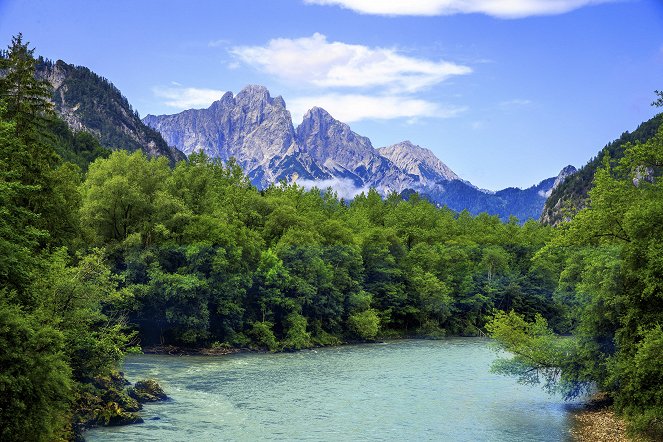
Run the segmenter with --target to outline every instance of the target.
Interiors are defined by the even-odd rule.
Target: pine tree
[[[0,70],[4,72],[4,76],[0,77],[0,95],[6,103],[6,108],[3,113],[3,119],[12,120],[16,123],[15,130],[15,135],[27,143],[37,141],[37,137],[44,132],[46,118],[52,117],[53,113],[52,105],[50,101],[51,95],[51,87],[47,81],[36,77],[36,61],[33,55],[34,49],[29,49],[29,43],[23,43],[22,34],[12,37],[12,42],[5,54],[0,59]]]

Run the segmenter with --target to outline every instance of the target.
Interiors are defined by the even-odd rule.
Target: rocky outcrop
[[[145,379],[147,380],[137,381],[131,389],[129,389],[129,395],[139,403],[153,402],[166,400],[169,399],[162,388],[155,379]]]
[[[451,169],[434,155],[432,151],[414,144],[407,140],[387,147],[379,148],[378,153],[389,160],[406,173],[416,177],[421,186],[427,186],[441,183],[445,181],[458,180],[460,179]]]
[[[40,59],[37,68],[37,75],[47,80],[53,88],[53,102],[56,111],[74,132],[83,130],[91,133],[98,138],[102,146],[112,149],[120,149],[132,151],[141,150],[150,156],[166,156],[172,164],[186,158],[183,153],[167,144],[158,132],[145,125],[118,89],[106,79],[95,74],[87,68],[68,64],[60,60],[53,62]]]

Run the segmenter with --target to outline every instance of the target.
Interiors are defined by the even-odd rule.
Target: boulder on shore
[[[157,382],[156,380],[150,379],[139,381],[129,390],[129,395],[140,403],[161,401],[169,399],[162,388]]]

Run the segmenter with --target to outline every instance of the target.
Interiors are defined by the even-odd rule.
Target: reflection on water
[[[140,355],[127,358],[125,371],[129,379],[157,378],[173,401],[147,405],[142,413],[146,423],[123,427],[96,429],[85,434],[88,441],[122,441],[315,440],[344,441],[373,440],[500,441],[566,441],[568,424],[567,407],[560,399],[548,396],[539,389],[517,385],[514,380],[491,374],[488,367],[495,356],[488,348],[486,340],[474,338],[453,338],[440,341],[399,341],[386,344],[346,346],[279,354],[245,354],[217,357]]]

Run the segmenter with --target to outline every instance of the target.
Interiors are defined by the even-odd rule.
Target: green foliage
[[[350,315],[348,319],[348,326],[351,332],[361,339],[368,340],[374,339],[378,334],[380,327],[380,320],[375,310],[373,309],[369,309],[364,311]]]
[[[502,223],[497,217],[456,215],[413,196],[406,202],[395,195],[384,201],[373,191],[348,205],[341,204],[331,192],[307,191],[296,185],[273,186],[259,194],[233,162],[225,165],[201,155],[193,155],[188,163],[180,163],[171,171],[163,161],[147,159],[142,153],[115,152],[107,158],[98,158],[89,168],[82,190],[81,222],[95,244],[109,250],[115,273],[122,274],[124,287],[133,296],[126,306],[144,344],[208,345],[215,341],[270,348],[302,348],[351,336],[373,339],[379,331],[399,336],[420,332],[433,337],[451,333],[479,334],[492,307],[513,308],[532,318],[537,312],[547,317],[556,316],[553,274],[533,271],[531,259],[549,236],[549,230],[534,223]]]
[[[0,292],[0,379],[0,438],[5,441],[47,441],[55,439],[65,426],[68,417],[73,386],[65,352],[65,341],[63,334],[38,317],[25,313],[18,306],[6,304],[7,291],[3,288]]]
[[[509,358],[501,358],[494,363],[492,368],[494,372],[515,376],[520,383],[532,385],[541,383],[548,392],[560,392],[567,398],[574,398],[590,389],[590,380],[583,382],[575,377],[570,369],[576,350],[576,343],[572,338],[556,336],[548,326],[547,321],[537,314],[533,322],[528,322],[520,315],[512,311],[507,313],[498,311],[491,322],[486,325],[486,329],[502,348],[513,355]]]
[[[545,202],[542,219],[547,223],[553,225],[569,220],[587,204],[590,190],[594,184],[594,177],[596,173],[603,165],[605,160],[609,159],[614,164],[622,158],[627,146],[640,142],[644,143],[656,134],[663,120],[663,114],[659,114],[641,124],[632,132],[625,132],[617,139],[608,144],[592,159],[584,166],[565,180],[556,188],[552,192],[550,196]]]
[[[63,334],[67,344],[65,352],[75,381],[87,382],[96,376],[107,375],[113,371],[130,341],[130,336],[124,333],[125,324],[120,312],[113,310],[113,305],[121,299],[122,295],[116,289],[118,283],[117,278],[106,264],[101,250],[92,250],[89,255],[81,256],[76,264],[72,265],[65,249],[60,249],[49,257],[49,266],[43,276],[35,282],[33,289],[41,300],[40,313],[47,316],[50,320]]]
[[[76,165],[62,162],[56,151],[67,152],[67,145],[54,130],[58,123],[50,109],[48,84],[35,76],[35,60],[20,34],[13,40],[8,52],[0,58],[0,69],[4,73],[0,79],[0,342],[0,440],[56,440],[75,437],[82,411],[83,397],[94,380],[116,368],[132,336],[125,331],[122,315],[113,305],[121,298],[117,291],[117,280],[105,262],[101,251],[82,252],[74,258],[75,250],[83,247],[79,218],[80,198],[80,169]]]
[[[282,344],[285,349],[292,349],[297,350],[310,347],[312,346],[311,334],[306,331],[307,325],[307,319],[300,314],[293,312],[287,316],[285,321],[288,328],[286,334],[285,338]]]
[[[617,397],[617,405],[631,420],[633,426],[636,430],[663,435],[663,387],[663,357],[663,331],[659,324],[643,332],[632,356],[627,358],[619,358],[614,367],[616,377],[621,380],[620,391]]]
[[[270,351],[275,351],[280,348],[279,344],[272,330],[273,324],[268,321],[264,321],[260,322],[254,322],[251,327],[249,334],[253,339],[258,348],[265,348]]]
[[[33,56],[34,48],[29,50],[28,43],[24,44],[22,34],[13,37],[5,57],[0,57],[0,70],[4,72],[0,79],[0,95],[7,106],[2,113],[2,117],[7,120],[15,121],[15,135],[23,141],[28,144],[38,141],[39,137],[44,134],[45,116],[52,112],[52,106],[49,100],[51,93],[50,86],[47,81],[35,78],[36,61]]]
[[[518,316],[498,314],[489,329],[505,349],[517,355],[509,362],[501,362],[497,370],[521,376],[544,365],[554,366],[557,372],[545,377],[546,385],[560,387],[591,383],[614,398],[616,408],[626,416],[634,429],[652,434],[657,439],[663,434],[663,369],[661,365],[663,306],[663,183],[661,179],[663,163],[663,124],[644,143],[626,144],[618,161],[605,157],[602,168],[596,171],[588,205],[569,222],[560,227],[552,239],[536,256],[536,263],[546,263],[549,269],[557,269],[560,275],[556,296],[572,308],[567,311],[567,323],[573,335],[568,341],[574,343],[565,351],[558,351],[555,343],[561,339],[542,329],[543,323],[537,318],[534,323],[528,323]]]

